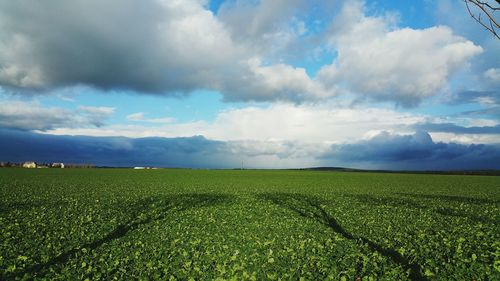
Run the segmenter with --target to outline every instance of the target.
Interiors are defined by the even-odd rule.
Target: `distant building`
[[[56,163],[58,162],[54,163],[50,166],[53,168],[65,168],[65,167],[64,163]]]
[[[134,167],[134,169],[139,170],[146,169],[146,167]]]
[[[22,166],[24,168],[36,168],[37,166],[37,164],[36,163],[32,161],[27,161],[29,162],[24,162]]]

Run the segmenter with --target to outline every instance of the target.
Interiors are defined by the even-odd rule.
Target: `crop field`
[[[500,176],[476,176],[357,173],[308,171],[204,170],[55,169],[0,169],[0,280],[58,279],[63,280],[199,280],[204,279],[267,280],[500,280]]]

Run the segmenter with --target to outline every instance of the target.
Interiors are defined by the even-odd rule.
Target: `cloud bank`
[[[473,169],[500,169],[500,145],[474,145],[476,144],[467,145],[451,143],[434,142],[428,133],[423,131],[419,131],[412,135],[397,135],[384,132],[368,140],[362,141],[356,143],[332,146],[331,151],[321,157],[329,159],[336,159],[355,166],[360,166],[404,170],[450,170]]]
[[[59,135],[122,136],[134,138],[147,137],[190,137],[194,135],[202,135],[212,140],[225,141],[285,141],[305,143],[339,144],[370,138],[384,131],[400,134],[408,134],[418,131],[425,131],[430,133],[434,139],[444,142],[477,143],[500,143],[500,131],[499,122],[491,119],[480,119],[464,116],[443,118],[388,109],[359,107],[347,108],[341,104],[327,103],[320,105],[298,105],[283,103],[273,104],[264,107],[252,106],[222,110],[216,114],[213,120],[201,120],[180,121],[168,116],[152,118],[143,112],[136,112],[122,117],[123,119],[114,124],[109,124],[112,119],[116,122],[115,108],[82,106],[71,109],[56,107],[45,107],[35,102],[7,101],[0,104],[0,127],[28,131],[35,131]]]
[[[418,132],[412,135],[396,135],[384,132],[368,140],[344,144],[338,144],[327,147],[320,145],[302,144],[298,142],[282,141],[213,141],[200,136],[181,138],[140,138],[134,139],[119,137],[55,136],[1,129],[0,134],[0,158],[6,161],[26,161],[80,163],[88,163],[107,166],[145,166],[207,168],[239,168],[242,164],[248,168],[298,168],[318,166],[344,166],[356,168],[370,168],[404,170],[500,169],[500,145],[468,145],[434,142],[426,132]]]
[[[186,94],[198,89],[208,89],[221,92],[226,101],[283,101],[300,102],[325,100],[345,92],[353,93],[362,98],[396,102],[405,106],[414,106],[423,99],[438,94],[457,71],[467,66],[472,57],[482,52],[482,48],[462,37],[455,35],[449,27],[441,26],[424,29],[399,28],[389,16],[367,16],[363,2],[347,1],[340,13],[333,18],[327,28],[307,33],[308,23],[301,20],[311,9],[306,9],[306,1],[237,1],[223,4],[217,15],[208,10],[206,1],[196,0],[151,1],[115,0],[106,1],[90,0],[63,1],[57,0],[41,3],[35,0],[18,1],[0,0],[0,86],[15,91],[38,93],[66,87],[84,85],[106,90],[168,95]],[[317,75],[286,61],[282,54],[302,43],[335,57],[332,62],[323,66]],[[497,70],[493,69],[485,73],[490,79],[497,79]]]

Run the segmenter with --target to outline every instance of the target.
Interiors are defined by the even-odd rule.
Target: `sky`
[[[473,20],[461,0],[420,1],[260,0],[80,0],[20,1],[0,0],[0,161],[23,161],[89,163],[106,166],[147,166],[201,168],[291,168],[338,166],[367,169],[429,170],[500,169],[500,41]]]

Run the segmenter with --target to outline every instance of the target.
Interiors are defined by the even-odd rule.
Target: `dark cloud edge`
[[[140,138],[51,135],[4,129],[0,129],[0,161],[21,162],[25,161],[79,163],[88,163],[101,166],[125,167],[144,166],[194,168],[231,168],[240,167],[242,158],[249,159],[260,156],[243,151],[235,151],[233,146],[228,142],[210,140],[202,136],[167,138],[156,137]],[[434,142],[427,132],[420,131],[412,135],[401,136],[383,133],[369,140],[340,145],[332,145],[328,151],[310,156],[318,161],[318,166],[340,166],[365,169],[411,170],[419,171],[482,170],[500,169],[500,144],[474,144],[468,145],[453,143]],[[275,168],[288,168],[289,164],[281,166],[278,161]],[[281,155],[279,159],[286,158],[286,155]],[[308,168],[298,165],[297,168]]]

